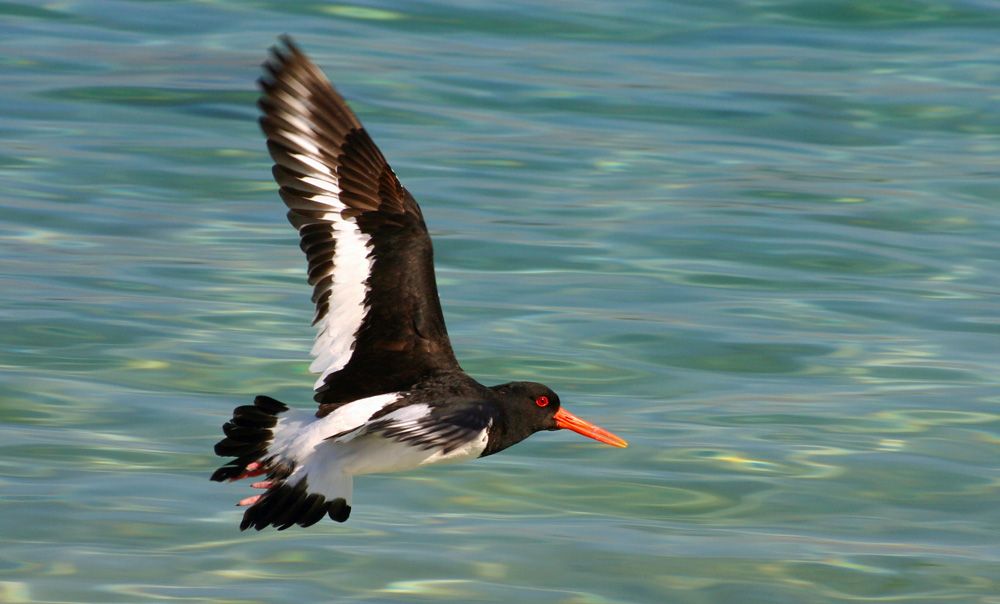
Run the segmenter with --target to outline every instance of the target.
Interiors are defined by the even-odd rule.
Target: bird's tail
[[[305,527],[316,523],[326,515],[338,522],[347,521],[351,510],[350,501],[353,483],[352,477],[340,471],[335,463],[324,464],[316,449],[325,437],[308,431],[316,421],[315,415],[302,410],[290,412],[285,404],[266,396],[257,396],[253,405],[236,407],[231,420],[222,426],[227,437],[215,444],[215,454],[225,457],[236,457],[213,473],[211,480],[221,482],[266,475],[266,480],[253,483],[253,487],[266,490],[263,494],[244,498],[238,505],[247,507],[240,528],[255,527],[258,531],[270,525],[282,530],[296,524]],[[312,486],[306,478],[314,478]]]
[[[265,468],[268,448],[274,437],[273,429],[277,423],[278,416],[289,409],[285,404],[266,396],[256,396],[253,405],[240,406],[234,410],[232,419],[223,425],[223,430],[227,437],[218,442],[214,448],[216,455],[235,458],[214,472],[210,480],[221,482],[237,480],[248,477],[261,475],[272,471],[277,468]]]

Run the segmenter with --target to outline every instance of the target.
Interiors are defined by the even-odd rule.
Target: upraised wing
[[[286,36],[281,47],[273,48],[261,80],[261,125],[266,137],[281,198],[289,208],[288,219],[300,234],[300,246],[308,258],[308,281],[312,286],[316,310],[313,324],[318,328],[310,369],[320,375],[314,387],[322,416],[341,404],[364,397],[406,389],[430,373],[458,368],[445,328],[434,276],[432,245],[418,204],[398,179],[353,112],[322,73]]]

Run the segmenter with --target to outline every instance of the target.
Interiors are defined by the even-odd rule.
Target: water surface
[[[0,136],[0,368],[0,602],[422,602],[657,603],[1000,602],[1000,415],[1000,259],[998,203],[1000,13],[988,2],[719,2],[527,3],[134,2],[94,0],[56,3],[0,2]],[[291,32],[345,93],[425,212],[435,241],[440,289],[453,342],[466,370],[488,384],[520,378],[547,382],[580,414],[631,440],[629,450],[608,449],[570,434],[544,434],[487,461],[358,480],[351,522],[283,532],[239,533],[235,503],[248,489],[206,480],[219,461],[210,451],[231,408],[262,392],[294,404],[309,405],[310,294],[294,232],[285,222],[256,122],[254,82],[266,48],[283,32]]]

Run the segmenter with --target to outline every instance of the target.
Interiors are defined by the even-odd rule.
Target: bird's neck
[[[517,421],[517,415],[508,412],[506,405],[501,403],[496,405],[495,415],[488,429],[488,439],[487,446],[479,457],[484,457],[501,451],[520,442],[535,432],[521,422]]]

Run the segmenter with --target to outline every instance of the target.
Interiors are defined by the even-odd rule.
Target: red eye
[[[535,400],[535,404],[540,407],[544,407],[548,406],[549,402],[549,401],[548,397],[543,395],[539,397]]]

